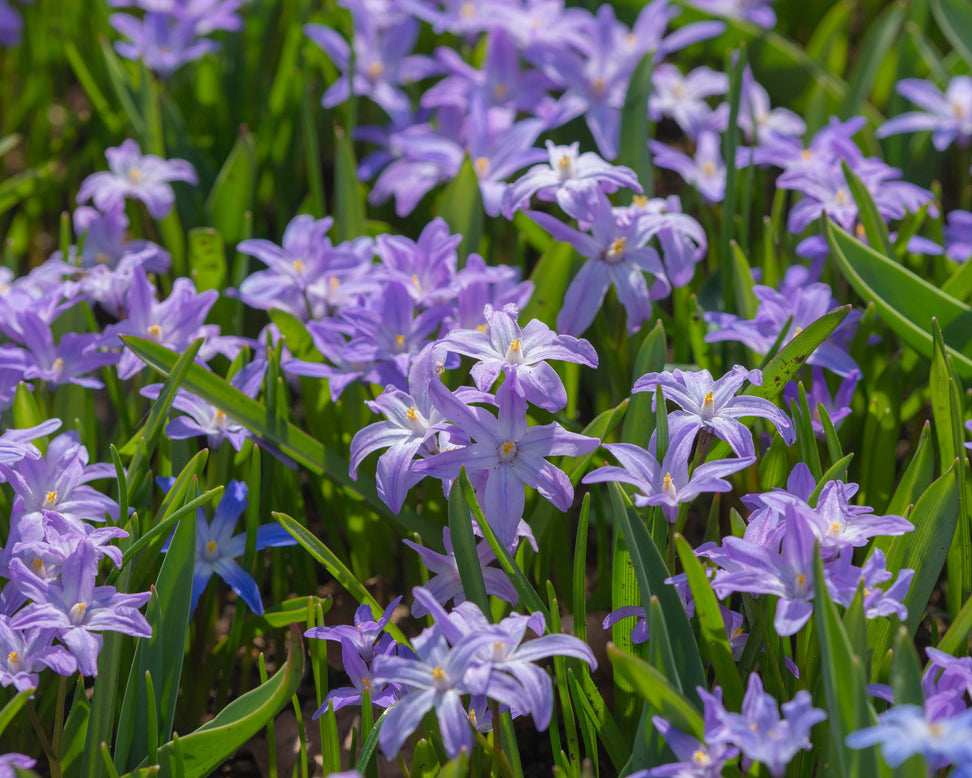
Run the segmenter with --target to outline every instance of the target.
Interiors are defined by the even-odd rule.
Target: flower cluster
[[[10,519],[10,533],[0,554],[0,578],[4,579],[0,600],[0,684],[22,690],[38,687],[38,673],[46,667],[66,677],[77,671],[86,676],[97,676],[103,631],[116,631],[139,637],[151,636],[151,628],[138,609],[148,601],[150,593],[121,594],[112,586],[96,586],[99,563],[106,556],[116,567],[122,564],[121,550],[110,543],[129,534],[115,525],[92,526],[109,518],[118,520],[118,505],[89,486],[87,482],[114,475],[114,469],[107,465],[88,465],[88,452],[73,433],[65,433],[51,440],[44,455],[31,441],[46,436],[60,427],[60,420],[50,420],[32,429],[7,429],[0,438],[3,442],[0,475],[13,489],[15,496]]]

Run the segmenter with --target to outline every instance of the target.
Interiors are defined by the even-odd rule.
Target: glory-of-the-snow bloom
[[[972,139],[972,77],[961,75],[951,79],[944,92],[934,84],[924,80],[915,78],[902,79],[896,86],[896,91],[923,110],[903,113],[890,119],[877,130],[877,137],[881,138],[896,134],[927,130],[932,131],[932,142],[937,150],[942,151],[956,141],[962,147],[966,147]]]
[[[261,615],[264,610],[257,582],[235,560],[244,554],[247,533],[234,534],[238,520],[248,504],[246,483],[232,480],[228,483],[211,521],[206,522],[201,509],[197,512],[195,558],[192,587],[190,612],[194,611],[213,573],[222,578],[255,614]],[[296,540],[278,524],[258,526],[256,533],[255,550],[296,544]],[[170,489],[174,479],[159,479],[163,488]],[[163,546],[163,551],[167,551],[171,539]]]
[[[562,511],[567,511],[573,499],[573,487],[565,473],[547,461],[546,457],[559,455],[578,456],[590,453],[600,445],[600,440],[568,431],[556,423],[528,427],[523,407],[506,384],[501,385],[498,395],[498,417],[483,408],[466,405],[439,381],[434,381],[431,388],[433,401],[441,413],[475,441],[470,445],[441,452],[416,464],[415,470],[437,477],[456,478],[464,466],[475,483],[482,482],[480,497],[486,518],[502,543],[507,545],[514,541],[525,503],[524,485],[531,485]]]
[[[693,434],[701,430],[706,430],[729,443],[738,457],[754,456],[755,450],[751,432],[738,420],[743,417],[761,417],[770,420],[788,445],[794,443],[795,435],[791,420],[768,399],[736,394],[746,381],[757,386],[762,385],[762,373],[758,370],[750,370],[738,365],[716,381],[707,370],[693,371],[676,370],[669,372],[647,374],[635,381],[633,392],[653,391],[660,386],[666,399],[676,402],[682,410],[671,413],[669,418],[670,432],[673,440],[689,430]]]
[[[182,181],[192,184],[198,183],[195,170],[189,162],[181,159],[167,160],[152,154],[142,154],[136,140],[128,139],[119,146],[110,148],[105,152],[110,170],[92,174],[82,182],[77,197],[79,203],[92,199],[99,210],[105,212],[128,198],[140,200],[145,203],[149,213],[153,218],[163,218],[171,211],[175,201],[175,195],[170,183],[174,181]]]

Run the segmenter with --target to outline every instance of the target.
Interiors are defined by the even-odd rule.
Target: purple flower
[[[0,756],[0,778],[17,778],[19,771],[25,770],[29,770],[35,766],[36,760],[23,754],[17,753],[8,753]],[[2,24],[2,15],[4,8],[0,4],[0,24]],[[2,32],[2,27],[0,27],[0,32]]]
[[[696,143],[696,152],[693,158],[657,141],[649,140],[649,146],[654,156],[654,165],[676,171],[688,184],[693,185],[706,200],[713,203],[721,202],[725,196],[726,168],[721,156],[719,134],[706,130],[699,133]]]
[[[624,465],[620,467],[605,466],[588,473],[583,479],[583,483],[618,481],[635,485],[643,493],[635,495],[635,504],[640,507],[647,505],[661,506],[663,515],[669,523],[675,523],[680,503],[690,502],[702,493],[731,491],[731,484],[723,478],[747,467],[756,460],[753,456],[707,462],[695,468],[690,477],[688,471],[688,460],[694,440],[694,431],[686,429],[673,436],[672,443],[659,466],[654,454],[634,444],[620,443],[603,445]]]
[[[199,183],[195,171],[190,163],[181,159],[165,160],[155,155],[143,155],[136,141],[128,139],[118,147],[108,148],[106,154],[110,170],[91,174],[82,183],[77,196],[78,203],[93,199],[96,207],[105,212],[123,202],[125,198],[138,199],[145,203],[149,213],[154,218],[162,218],[170,212],[175,202],[175,197],[170,181],[183,181],[193,184]]]
[[[410,659],[389,655],[377,656],[372,666],[372,683],[395,683],[410,689],[389,710],[380,732],[380,746],[387,758],[392,759],[397,755],[408,736],[419,726],[425,714],[434,708],[445,749],[450,759],[456,757],[463,748],[472,750],[472,736],[468,717],[461,696],[472,691],[464,679],[467,671],[474,663],[479,664],[477,657],[482,648],[497,642],[503,642],[506,638],[494,629],[470,635],[450,648],[443,637],[434,636],[430,639],[416,644],[417,657]]]
[[[447,526],[443,531],[443,542],[446,554],[440,554],[407,539],[403,540],[405,544],[418,553],[428,571],[434,574],[423,588],[442,606],[453,599],[456,605],[466,601],[457,561],[452,547],[450,530]],[[496,556],[487,542],[483,541],[477,547],[477,555],[480,565],[487,594],[497,597],[512,604],[516,604],[518,596],[509,578],[503,570],[488,565]],[[430,612],[417,600],[411,610],[413,616],[420,617]]]
[[[733,592],[747,592],[753,594],[769,594],[779,597],[773,625],[780,636],[794,635],[808,621],[812,613],[814,559],[816,540],[808,522],[802,519],[794,505],[788,505],[785,514],[786,524],[781,553],[732,536],[724,538],[722,551],[717,555],[707,554],[726,569],[717,572],[712,586],[719,598],[723,599]]]
[[[652,93],[649,100],[649,114],[653,121],[659,121],[666,116],[672,118],[690,138],[695,138],[704,129],[714,130],[721,124],[726,124],[726,117],[718,117],[705,98],[726,94],[729,86],[728,76],[705,67],[696,68],[684,76],[674,64],[663,63],[656,66],[652,74]]]
[[[836,306],[829,286],[820,282],[811,283],[812,276],[805,267],[794,265],[789,268],[778,290],[758,284],[752,289],[760,304],[753,320],[743,320],[735,315],[715,312],[705,313],[705,320],[718,328],[704,336],[707,342],[716,342],[726,340],[740,341],[758,354],[767,355],[789,322],[788,328],[783,337],[784,344]],[[858,316],[851,314],[834,333],[811,354],[806,362],[831,370],[844,378],[859,369],[844,345]]]
[[[665,739],[669,746],[680,761],[650,769],[632,773],[630,778],[661,778],[665,776],[675,776],[675,778],[721,778],[723,765],[728,761],[738,755],[738,749],[718,739],[720,723],[718,713],[723,712],[721,690],[717,687],[714,694],[705,693],[703,697],[705,704],[704,742],[682,732],[659,716],[653,716],[652,721],[656,729]]]
[[[403,121],[411,116],[411,105],[408,97],[400,87],[402,83],[419,80],[439,72],[439,66],[429,57],[411,54],[419,34],[419,22],[414,19],[404,18],[392,29],[383,29],[367,13],[354,13],[355,23],[353,50],[335,30],[318,24],[309,24],[304,27],[305,34],[324,51],[342,74],[328,89],[322,97],[322,105],[327,109],[344,102],[353,95],[368,96],[383,108],[394,121]],[[352,74],[352,55],[354,66]]]
[[[77,665],[74,659],[63,646],[51,645],[57,630],[53,629],[30,628],[23,630],[11,629],[9,617],[0,612],[0,686],[6,687],[12,685],[18,691],[38,688],[39,672],[48,667],[60,675],[69,676],[75,672]]]
[[[220,294],[215,290],[208,290],[197,294],[193,282],[185,277],[176,279],[168,298],[161,302],[155,300],[155,291],[143,269],[139,268],[133,272],[131,285],[127,298],[127,317],[118,323],[105,328],[102,338],[94,345],[112,347],[120,344],[119,335],[134,335],[152,340],[178,352],[184,351],[195,338],[218,335],[217,325],[203,325],[209,311]],[[144,369],[144,363],[132,352],[126,349],[121,355],[118,366],[118,376],[124,380],[132,377]],[[214,344],[205,344],[198,357],[203,360],[214,352]]]
[[[450,304],[456,298],[458,256],[456,251],[463,238],[457,234],[453,235],[447,223],[441,218],[435,218],[424,227],[417,241],[398,235],[379,235],[376,241],[376,251],[382,263],[382,268],[389,279],[401,282],[416,304],[427,307]]]
[[[321,626],[306,630],[304,634],[308,638],[331,640],[349,644],[364,661],[370,663],[376,655],[375,645],[402,599],[400,595],[390,603],[379,618],[375,620],[371,605],[363,604],[357,608],[353,617],[353,626],[339,625],[332,627]]]
[[[0,0],[0,45],[7,46],[11,46],[16,45],[19,41],[23,22],[18,12],[5,0]],[[33,761],[31,760],[31,764],[26,767],[33,766]]]
[[[601,306],[609,287],[613,285],[622,304],[626,308],[628,332],[633,333],[651,316],[652,300],[667,296],[670,287],[656,250],[646,244],[664,225],[662,220],[630,219],[626,209],[614,209],[604,194],[597,188],[590,190],[593,216],[588,235],[565,225],[557,219],[545,213],[529,211],[528,215],[556,239],[570,243],[580,254],[588,259],[568,288],[556,322],[558,331],[579,336],[590,326]],[[654,277],[650,288],[645,277],[646,272]]]
[[[897,767],[916,754],[921,754],[930,769],[936,770],[951,764],[968,764],[972,756],[972,707],[952,716],[930,719],[920,706],[903,704],[897,705],[878,715],[878,723],[850,734],[844,739],[847,746],[857,749],[869,747],[880,744],[883,758],[890,767]]]
[[[25,459],[37,460],[42,456],[39,450],[30,441],[45,436],[58,429],[62,423],[60,419],[50,419],[34,427],[17,429],[11,428],[6,429],[0,436],[0,465],[13,465]]]
[[[827,718],[826,712],[813,707],[810,693],[804,690],[799,691],[791,701],[782,705],[783,717],[773,696],[764,692],[760,676],[755,672],[750,674],[747,691],[743,701],[741,714],[720,711],[717,715],[721,725],[715,739],[737,745],[743,754],[743,768],[747,769],[750,763],[758,762],[766,766],[772,775],[777,778],[784,775],[787,766],[799,750],[810,750],[809,732],[813,726]]]
[[[236,451],[241,451],[246,439],[254,437],[243,425],[227,416],[225,412],[206,402],[190,392],[179,389],[172,403],[174,408],[185,414],[172,419],[165,428],[165,433],[171,440],[178,440],[206,436],[208,447],[217,450],[225,438]],[[253,399],[259,393],[267,367],[266,360],[258,359],[242,368],[229,380],[230,385]],[[162,384],[153,384],[143,388],[140,393],[150,399],[157,400],[162,388]]]
[[[841,383],[836,393],[831,395],[822,369],[815,364],[812,368],[812,385],[807,397],[814,432],[819,437],[824,437],[824,430],[819,406],[822,405],[835,429],[839,429],[842,421],[851,411],[849,405],[862,374],[859,370],[852,371]],[[783,394],[784,402],[788,405],[799,397],[799,391],[795,383],[791,382],[784,389]]]
[[[957,76],[952,78],[943,94],[937,86],[925,80],[910,78],[898,82],[896,88],[899,93],[924,110],[905,113],[891,119],[879,128],[876,134],[879,139],[892,135],[931,129],[933,145],[941,152],[957,140],[960,147],[966,147],[972,139],[972,79],[968,76]]]
[[[701,10],[717,15],[733,18],[743,19],[763,28],[773,28],[776,23],[776,16],[772,6],[775,0],[689,0],[689,4]]]
[[[192,21],[176,19],[164,13],[148,12],[142,19],[126,14],[112,14],[109,18],[111,25],[131,42],[117,42],[114,49],[123,57],[133,60],[142,60],[146,66],[163,78],[167,78],[183,65],[201,58],[207,53],[217,50],[218,46],[214,41],[197,37],[196,25]]]
[[[106,630],[120,632],[137,637],[150,637],[153,631],[138,609],[148,601],[151,593],[121,594],[112,586],[96,587],[97,559],[95,551],[89,544],[83,542],[78,545],[76,553],[64,562],[59,579],[51,581],[39,579],[17,558],[10,562],[10,576],[23,593],[34,601],[12,617],[10,624],[11,629],[42,628],[56,628],[58,639],[65,644],[76,661],[81,674],[87,676],[97,676],[97,660],[102,644],[102,637],[98,632]]]
[[[627,187],[640,193],[642,188],[634,171],[627,167],[610,165],[593,152],[579,153],[579,143],[575,142],[567,146],[556,146],[549,139],[546,143],[549,158],[548,163],[535,166],[507,188],[503,198],[503,214],[508,219],[512,219],[514,211],[527,207],[530,198],[535,194],[542,200],[549,201],[556,200],[565,211],[570,209],[569,202],[577,199],[576,189],[596,185],[606,192],[611,193],[619,187]]]
[[[947,257],[956,262],[967,262],[972,255],[972,213],[959,210],[953,210],[947,214],[947,223],[944,230]]]
[[[865,616],[869,619],[894,615],[903,621],[907,618],[907,608],[902,602],[907,594],[915,571],[910,569],[901,569],[894,583],[886,589],[881,589],[879,585],[889,581],[893,574],[886,569],[885,554],[876,547],[860,569],[852,564],[853,552],[849,550],[843,552],[834,563],[828,565],[825,570],[828,586],[834,601],[848,608],[853,601],[861,584],[863,583]]]
[[[558,423],[528,427],[521,405],[513,400],[505,384],[500,389],[498,418],[482,408],[467,406],[439,381],[433,381],[431,389],[432,399],[439,411],[475,441],[471,445],[439,453],[414,465],[416,470],[436,477],[455,478],[464,466],[473,478],[480,476],[486,479],[479,494],[486,518],[502,543],[507,545],[515,540],[517,527],[524,510],[524,485],[531,485],[562,511],[567,511],[573,499],[573,487],[565,473],[546,461],[546,457],[559,455],[578,456],[589,453],[599,446],[600,440],[565,431]]]
[[[753,456],[755,452],[751,433],[738,419],[742,417],[758,416],[770,420],[788,446],[796,440],[790,419],[771,402],[763,398],[735,395],[746,380],[755,385],[763,383],[760,370],[748,370],[738,365],[715,382],[708,370],[690,371],[677,370],[670,372],[645,374],[634,383],[633,392],[653,391],[660,386],[666,398],[678,404],[682,409],[671,414],[669,423],[672,439],[680,438],[684,434],[693,439],[698,430],[706,430],[729,443],[738,457]]]
[[[587,341],[567,335],[557,335],[538,319],[533,319],[521,330],[516,320],[518,312],[514,306],[498,311],[487,305],[484,314],[486,329],[453,330],[438,343],[446,349],[479,359],[470,373],[481,391],[488,391],[501,372],[519,398],[552,412],[565,408],[568,399],[561,379],[545,360],[553,359],[596,367],[598,363],[597,353]]]
[[[190,612],[194,612],[211,576],[215,573],[226,582],[254,613],[263,615],[263,607],[257,582],[234,560],[244,554],[247,533],[234,534],[237,521],[247,506],[247,485],[239,481],[230,480],[211,520],[207,522],[201,509],[197,512],[195,558]],[[296,540],[279,525],[274,524],[257,527],[255,550],[296,544]],[[163,488],[171,488],[172,479],[158,479]],[[163,547],[163,552],[167,551],[172,538]]]
[[[762,146],[774,146],[788,139],[801,139],[806,131],[806,124],[796,113],[783,108],[772,109],[766,89],[756,82],[750,67],[746,65],[744,69],[738,116],[738,122],[747,139]]]
[[[94,389],[100,388],[104,385],[98,378],[84,376],[88,373],[115,362],[116,358],[114,354],[93,352],[89,348],[100,336],[95,333],[79,334],[70,332],[63,334],[56,346],[50,326],[31,311],[22,312],[24,344],[26,348],[26,357],[23,377],[28,380],[41,379],[52,389],[67,383]]]

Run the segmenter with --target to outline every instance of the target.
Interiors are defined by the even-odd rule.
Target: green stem
[[[48,759],[50,769],[52,778],[61,778],[61,774],[60,761],[55,753],[36,713],[32,701],[28,699],[25,706],[29,718],[44,752]]]

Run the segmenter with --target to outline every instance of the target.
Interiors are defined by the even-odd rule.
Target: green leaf
[[[671,683],[660,671],[643,660],[622,653],[612,644],[608,644],[608,655],[616,674],[621,676],[628,682],[638,695],[658,711],[660,715],[681,731],[703,739],[703,721],[697,710]]]
[[[905,704],[923,706],[925,701],[922,689],[922,667],[912,638],[906,628],[902,626],[898,630],[895,640],[890,679],[896,705]]]
[[[576,254],[572,246],[566,243],[550,241],[530,275],[530,279],[534,285],[534,291],[527,305],[521,313],[520,320],[527,321],[537,318],[555,330],[557,314],[561,307],[565,292],[572,275]]]
[[[272,322],[277,326],[285,340],[288,349],[295,358],[305,361],[316,362],[323,362],[323,357],[314,345],[313,340],[304,323],[298,318],[289,312],[273,308],[269,312],[269,316]]]
[[[463,492],[471,492],[471,485],[464,467],[451,487],[448,504],[448,518],[451,540],[465,598],[479,607],[488,620],[492,618],[480,561],[477,553],[476,542],[470,517],[470,507]],[[469,488],[464,487],[469,482]]]
[[[836,261],[852,286],[862,298],[874,304],[880,317],[903,341],[928,359],[932,354],[931,317],[936,316],[941,325],[948,352],[955,361],[955,369],[962,378],[972,378],[972,358],[962,352],[972,353],[972,308],[949,296],[928,282],[897,263],[859,242],[828,220],[825,225],[825,234]]]
[[[905,512],[931,484],[934,478],[934,458],[930,438],[930,422],[926,421],[914,448],[912,458],[899,480],[898,485],[887,507],[888,514],[903,516]],[[874,541],[884,550],[891,544],[891,536],[883,536]]]
[[[792,379],[819,345],[825,341],[847,316],[853,306],[847,305],[832,310],[818,319],[797,334],[776,353],[762,369],[763,381],[760,386],[750,385],[745,394],[774,400],[781,394],[783,389]]]
[[[870,245],[882,250],[887,257],[894,257],[894,249],[891,243],[886,223],[878,211],[873,199],[866,187],[845,160],[841,160],[842,169],[846,180],[858,209],[859,218]]]
[[[205,215],[210,224],[228,244],[234,244],[245,238],[245,214],[252,210],[256,171],[255,152],[253,136],[244,128],[240,133],[218,175],[205,203],[204,210]]]
[[[273,518],[282,525],[314,559],[325,566],[341,585],[361,603],[370,605],[376,619],[383,609],[377,601],[333,552],[308,529],[293,518],[283,513],[273,512]],[[396,625],[389,622],[384,629],[398,641],[407,644],[408,640]]]
[[[484,215],[479,183],[475,165],[489,164],[485,158],[473,161],[467,155],[457,176],[444,190],[439,201],[438,215],[446,221],[453,234],[461,234],[462,240],[457,250],[461,260],[479,250],[479,244],[484,222]]]
[[[80,758],[83,753],[85,736],[90,716],[90,705],[84,691],[83,681],[79,675],[77,690],[71,705],[70,711],[65,722],[61,744],[61,765],[64,775],[68,778],[80,778]]]
[[[887,550],[887,569],[895,574],[904,568],[916,570],[908,592],[902,600],[908,611],[906,625],[910,634],[914,635],[920,622],[924,618],[926,606],[940,575],[956,526],[959,504],[956,469],[953,465],[923,493],[909,517],[916,530],[894,539]],[[893,621],[889,618],[872,621],[869,631],[869,645],[874,647],[876,661],[890,648],[894,633]]]
[[[141,429],[137,431],[119,451],[120,455],[134,457],[137,452],[139,439],[145,439],[146,455],[143,464],[147,467],[147,459],[154,452],[165,421],[165,417],[187,373],[203,343],[203,338],[198,338],[175,361],[170,371],[164,371],[168,376]],[[132,470],[137,468],[138,464],[133,460],[129,475],[129,486],[132,486]]]
[[[649,137],[648,102],[651,91],[651,82],[656,52],[650,51],[641,58],[629,82],[621,115],[619,153],[617,163],[632,168],[646,193],[650,193],[653,181],[652,166],[652,157],[648,151],[645,139]]]
[[[744,693],[743,687],[727,637],[724,620],[718,602],[699,559],[683,536],[675,535],[675,545],[691,590],[700,627],[702,644],[714,670],[716,683],[722,687],[727,708],[735,711],[741,706]]]
[[[25,704],[35,690],[32,688],[17,693],[0,711],[0,735],[5,729],[13,718]]]
[[[334,200],[336,235],[338,241],[348,241],[365,234],[365,204],[362,193],[362,187],[357,174],[357,163],[352,142],[342,128],[335,126],[335,196]]]
[[[818,481],[817,485],[811,495],[807,502],[812,506],[816,506],[817,501],[823,488],[828,482],[836,480],[843,480],[854,454],[852,453],[845,456],[829,468]]]
[[[679,658],[679,671],[676,677],[670,679],[674,688],[694,697],[697,685],[706,688],[705,675],[695,636],[685,610],[674,588],[664,582],[669,575],[664,559],[635,509],[628,506],[626,498],[617,483],[608,484],[614,520],[621,531],[632,561],[646,611],[652,597],[658,597],[666,618],[668,635],[671,641],[670,652]]]
[[[652,411],[652,394],[648,392],[641,392],[633,395],[624,421],[621,436],[622,441],[646,445],[655,426],[654,410]],[[664,370],[667,353],[666,332],[660,319],[648,334],[639,349],[632,374],[632,384],[639,378],[649,372],[659,372]]]
[[[12,411],[13,421],[13,426],[17,428],[27,428],[37,426],[44,421],[32,392],[27,384],[22,381],[17,384]]]
[[[222,234],[214,228],[198,227],[190,230],[188,234],[188,257],[190,274],[199,292],[211,289],[221,290],[226,286],[227,261]]]
[[[198,365],[190,364],[182,382],[182,387],[218,408],[285,454],[319,475],[325,475],[365,499],[376,511],[409,532],[415,531],[426,537],[434,536],[436,529],[432,523],[407,509],[394,513],[380,500],[373,480],[360,472],[356,481],[350,478],[347,461],[295,426],[279,418],[258,402],[248,397],[227,382]],[[123,335],[124,342],[139,358],[163,374],[170,374],[179,357],[174,352],[149,340]]]
[[[849,79],[847,92],[841,104],[838,114],[841,118],[847,119],[860,114],[863,106],[872,90],[882,64],[899,35],[906,9],[902,4],[893,4],[875,21],[869,21],[866,35],[860,48],[856,51],[853,68]]]
[[[876,723],[876,716],[870,703],[862,658],[853,653],[847,633],[827,590],[819,551],[816,555],[814,575],[814,621],[819,642],[820,662],[827,705],[830,739],[834,752],[838,757],[836,766],[843,776],[878,775],[877,753],[874,747],[862,750],[848,748],[844,741],[849,733]]]
[[[183,757],[185,778],[203,778],[257,733],[288,703],[299,687],[304,668],[304,651],[299,631],[294,626],[291,630],[291,641],[285,665],[267,682],[231,702],[212,719],[190,734],[179,738],[178,747],[175,741],[168,742],[159,749],[160,778],[168,778],[175,775],[174,762],[176,749],[180,746]]]
[[[964,0],[932,0],[931,6],[936,19],[941,30],[954,49],[961,54],[968,67],[972,68],[972,7]]]

